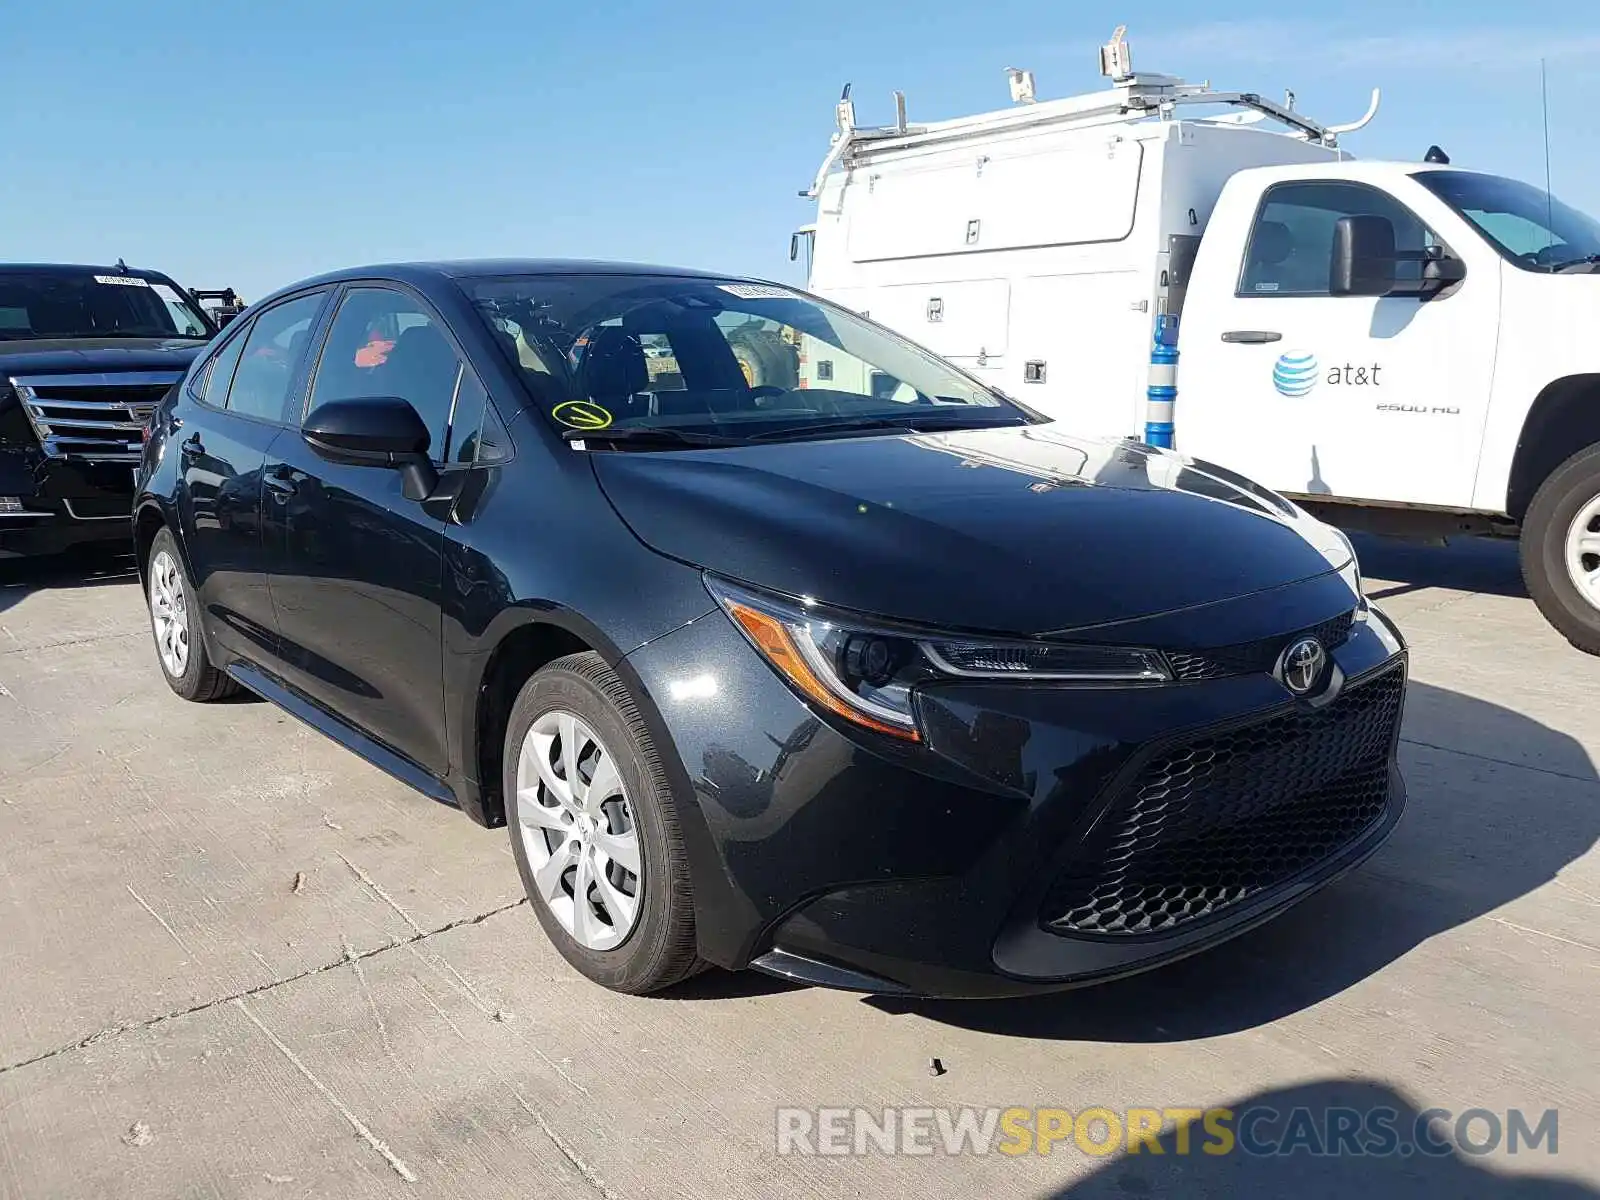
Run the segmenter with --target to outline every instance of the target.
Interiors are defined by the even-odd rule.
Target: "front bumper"
[[[0,450],[0,496],[16,498],[23,512],[0,512],[0,559],[58,554],[78,545],[120,542],[132,547],[132,469],[124,464],[79,463],[69,460],[47,459],[31,451]]]
[[[908,995],[1000,996],[1077,986],[1141,971],[1205,949],[1277,914],[1358,864],[1380,846],[1399,819],[1406,795],[1395,762],[1407,659],[1398,633],[1375,611],[1332,653],[1343,687],[1308,703],[1263,672],[1153,688],[1088,689],[991,683],[944,684],[921,700],[926,746],[908,746],[837,727],[799,702],[718,611],[628,656],[658,710],[705,822],[710,844],[693,857],[701,954],[725,967],[753,967],[810,983]]]

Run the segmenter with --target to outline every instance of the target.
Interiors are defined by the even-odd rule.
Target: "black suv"
[[[112,267],[0,264],[0,558],[55,552],[86,541],[126,544],[135,473],[142,450],[142,430],[152,409],[179,379],[216,328],[195,297],[161,273],[118,265]]]
[[[1399,818],[1405,792],[1394,763],[1407,668],[1400,634],[1364,601],[1350,543],[1279,496],[1219,468],[1128,441],[1084,442],[878,325],[787,287],[725,276],[606,264],[502,261],[364,268],[306,281],[256,305],[228,329],[154,415],[134,514],[137,546],[162,671],[180,696],[206,700],[243,685],[414,787],[490,827],[504,823],[534,911],[563,956],[594,981],[636,993],[668,986],[705,963],[878,992],[983,996],[1069,986],[1137,971],[1227,938],[1281,910],[1373,853]]]

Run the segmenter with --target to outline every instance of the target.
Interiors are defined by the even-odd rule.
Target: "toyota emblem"
[[[1283,653],[1279,661],[1277,675],[1291,693],[1297,696],[1304,696],[1311,692],[1323,676],[1328,660],[1327,652],[1319,640],[1313,637],[1306,637],[1292,643]]]

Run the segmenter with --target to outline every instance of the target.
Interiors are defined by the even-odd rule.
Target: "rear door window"
[[[286,301],[260,314],[243,343],[243,349],[228,392],[227,406],[230,411],[268,421],[281,422],[287,419],[291,392],[312,331],[325,299],[325,293],[318,292]]]

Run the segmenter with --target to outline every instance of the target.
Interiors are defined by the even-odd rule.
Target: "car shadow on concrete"
[[[1007,1001],[915,1001],[870,997],[866,1002],[889,1012],[913,1011],[934,1020],[1001,1035],[1126,1043],[1179,1041],[1216,1036],[1264,1025],[1341,993],[1440,933],[1476,919],[1544,885],[1594,846],[1600,833],[1596,766],[1575,740],[1509,709],[1414,681],[1407,690],[1406,727],[1455,732],[1451,745],[1470,746],[1470,752],[1441,749],[1439,745],[1404,742],[1400,750],[1410,792],[1407,811],[1386,846],[1356,871],[1276,919],[1212,950],[1131,978],[1067,992]]]
[[[1420,1111],[1408,1098],[1381,1082],[1357,1078],[1321,1081],[1259,1093],[1228,1104],[1232,1117],[1218,1124],[1236,1135],[1229,1153],[1223,1138],[1207,1135],[1198,1121],[1183,1139],[1172,1121],[1153,1148],[1111,1158],[1091,1175],[1049,1196],[1057,1200],[1127,1200],[1142,1197],[1338,1200],[1359,1196],[1367,1200],[1579,1200],[1600,1197],[1600,1192],[1575,1179],[1559,1177],[1561,1137],[1579,1132],[1560,1128],[1559,1112],[1551,1128],[1557,1139],[1520,1137],[1514,1157],[1510,1151],[1512,1119],[1504,1111],[1488,1119],[1477,1115],[1459,1132],[1460,1112],[1419,1121]],[[1543,1112],[1522,1113],[1525,1128],[1538,1134]],[[1341,1136],[1356,1120],[1362,1123],[1358,1134]],[[1079,1153],[1070,1141],[1054,1152]],[[1515,1162],[1517,1174],[1505,1172]]]
[[[1366,587],[1368,597],[1376,602],[1430,589],[1440,589],[1526,598],[1527,594],[1520,567],[1517,543],[1510,539],[1462,537],[1444,545],[1435,545],[1358,533],[1351,534],[1365,578],[1383,582]]]
[[[29,596],[43,591],[103,586],[114,583],[138,583],[135,559],[131,553],[119,553],[81,548],[72,553],[56,556],[0,561],[0,613],[10,609]]]
[[[134,554],[86,545],[56,556],[0,561],[0,616],[31,596],[46,596],[50,593],[92,587],[121,586],[130,592],[129,603],[143,607],[136,561]],[[248,704],[262,702],[254,693],[241,690],[211,703]]]

